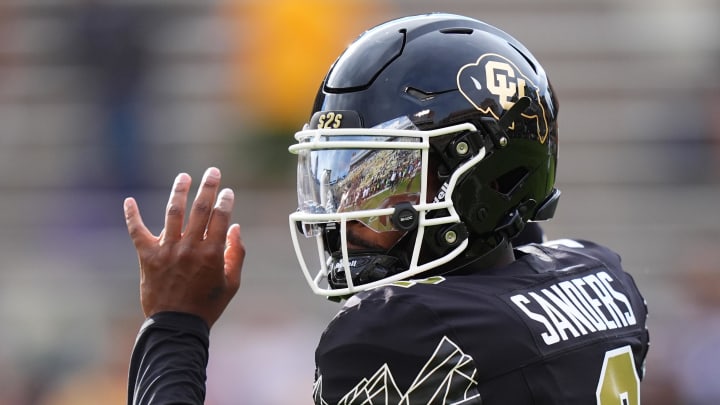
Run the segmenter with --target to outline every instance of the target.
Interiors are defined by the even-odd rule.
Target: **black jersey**
[[[631,276],[623,271],[617,253],[590,242],[565,240],[524,246],[516,251],[517,260],[501,268],[472,271],[467,269],[425,279],[404,281],[359,293],[348,300],[323,334],[316,351],[316,378],[314,396],[316,404],[366,405],[461,404],[639,404],[639,386],[648,345],[645,302]]]

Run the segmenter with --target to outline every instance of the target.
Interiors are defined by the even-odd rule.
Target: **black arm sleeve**
[[[205,396],[206,368],[208,360],[209,328],[201,318],[190,314],[173,312],[164,312],[156,314],[145,321],[138,334],[130,361],[128,385],[128,405],[195,404],[203,404]]]

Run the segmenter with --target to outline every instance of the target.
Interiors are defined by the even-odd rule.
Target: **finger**
[[[163,241],[178,240],[182,237],[182,230],[188,195],[192,180],[190,176],[186,173],[181,173],[175,178],[166,210],[165,223],[162,238]]]
[[[234,289],[239,288],[241,279],[242,268],[246,252],[242,239],[240,226],[238,224],[234,224],[227,230],[227,242],[224,254],[225,264],[225,275],[229,286]]]
[[[204,175],[191,210],[186,230],[186,234],[191,238],[196,239],[204,239],[205,233],[220,182],[220,171],[214,167],[207,169]]]
[[[231,189],[225,188],[219,193],[216,203],[211,215],[207,229],[206,236],[207,241],[224,245],[226,241],[226,236],[228,229],[234,201],[234,194]]]
[[[124,200],[124,214],[129,235],[136,249],[142,248],[155,241],[155,238],[145,225],[140,214],[136,201],[131,197],[129,197]]]

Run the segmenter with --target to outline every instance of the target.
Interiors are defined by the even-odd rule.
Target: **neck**
[[[515,261],[516,259],[513,248],[512,244],[508,242],[502,245],[504,246],[498,251],[497,259],[494,264],[490,265],[490,267],[498,267],[507,265]]]

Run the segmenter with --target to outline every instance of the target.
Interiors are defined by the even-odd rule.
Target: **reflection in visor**
[[[298,200],[300,210],[307,213],[322,214],[338,213],[383,208],[390,208],[401,202],[418,203],[421,184],[421,151],[417,149],[322,149],[300,151],[298,165]],[[358,220],[378,232],[393,230],[389,216],[358,218]],[[341,141],[378,141],[378,137],[348,136],[325,137],[327,141],[335,141],[342,137]],[[395,137],[384,139],[388,141],[417,142],[416,138]]]

